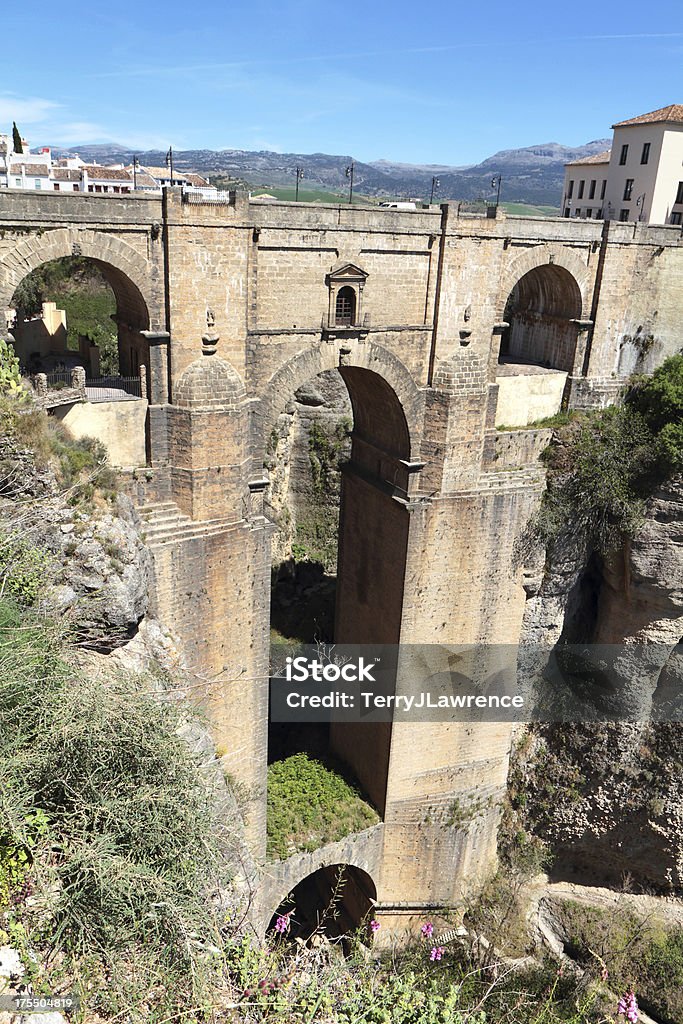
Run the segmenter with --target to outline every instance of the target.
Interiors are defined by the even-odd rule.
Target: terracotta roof
[[[565,166],[569,166],[584,165],[588,164],[592,165],[609,163],[611,151],[609,150],[601,153],[567,163]]]
[[[132,165],[126,168],[129,173],[132,181],[134,180],[138,189],[144,188],[149,189],[159,189],[159,184],[153,177],[139,167],[137,169],[133,177],[133,169]]]
[[[170,179],[170,168],[166,167],[157,167],[144,165],[144,169],[155,178],[165,178]],[[183,172],[174,167],[173,178],[181,178],[185,176]]]
[[[186,172],[182,175],[188,182],[191,185],[195,187],[213,187],[207,179],[197,173],[191,172]]]
[[[98,180],[124,181],[129,183],[132,179],[130,174],[125,169],[118,169],[97,165],[83,165],[82,170],[86,172],[91,179]]]
[[[80,170],[76,169],[56,168],[53,167],[52,174],[53,179],[57,181],[66,181],[79,182],[81,179],[81,175]]]
[[[49,173],[47,165],[42,163],[35,164],[25,163],[12,163],[10,166],[10,173],[20,173],[20,169],[23,168],[26,175],[36,177],[48,177]]]
[[[683,123],[683,104],[672,104],[668,106],[612,125],[613,128],[631,125],[663,123],[667,122],[678,123]]]

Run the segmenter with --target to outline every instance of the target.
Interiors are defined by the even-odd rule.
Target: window
[[[605,198],[606,184],[606,180],[605,178],[602,182],[600,196],[601,201]]]
[[[79,191],[79,187],[78,184],[73,184],[72,189],[73,187],[73,191],[77,192]]]
[[[677,204],[683,203],[683,181],[678,183],[678,187],[675,202]]]
[[[641,164],[647,164],[649,160],[650,146],[652,145],[648,142],[643,144],[641,156]]]
[[[634,179],[626,179],[623,197],[623,201],[627,201],[631,200],[632,196],[633,187]]]
[[[682,212],[675,212],[671,214],[670,221],[671,225],[681,225],[683,216]]]
[[[60,187],[58,183],[54,183],[53,185],[53,189],[56,191],[60,191]]]
[[[339,326],[352,326],[355,320],[355,313],[356,299],[354,289],[348,286],[341,288],[336,297],[335,314],[335,323]]]
[[[628,145],[624,144],[621,148],[619,163],[621,166],[625,165],[627,161],[628,151]]]
[[[93,193],[94,189],[93,185],[88,185],[88,191]]]
[[[628,221],[629,217],[629,209],[620,209],[619,219],[622,223]]]
[[[601,208],[597,211],[596,215],[596,219],[603,219],[603,209]]]
[[[589,190],[589,199],[593,199],[595,197],[596,185],[596,180],[591,180]]]
[[[34,188],[40,190],[41,188],[41,183],[40,179],[34,179]]]
[[[20,188],[21,186],[21,178],[15,178],[15,187]]]
[[[583,198],[584,192],[584,188],[585,184],[584,180],[579,181],[578,196],[579,199]]]
[[[577,217],[577,218],[581,216],[581,209],[579,208],[577,208],[575,212],[575,217]]]
[[[586,211],[586,218],[590,219],[592,216],[592,208],[588,208]]]
[[[570,208],[568,207],[566,207],[564,212],[564,216],[565,218],[569,218],[570,216]]]
[[[574,181],[573,179],[568,182],[567,198],[572,198],[573,195]]]

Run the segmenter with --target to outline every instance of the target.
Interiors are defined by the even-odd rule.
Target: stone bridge
[[[167,189],[163,197],[0,194],[0,302],[10,310],[14,289],[32,270],[57,257],[79,255],[97,262],[116,295],[121,372],[131,374],[148,367],[147,470],[129,483],[146,522],[157,574],[153,609],[182,637],[226,769],[249,787],[248,835],[256,861],[265,864],[265,792],[268,743],[269,611],[272,525],[265,514],[266,456],[273,427],[298,388],[325,370],[339,368],[353,405],[352,455],[343,475],[335,639],[354,643],[515,643],[519,634],[526,596],[512,550],[544,487],[536,457],[548,434],[534,429],[497,434],[496,423],[524,424],[560,407],[605,404],[634,369],[647,371],[681,348],[680,296],[683,290],[683,244],[680,228],[589,221],[462,216],[449,205],[414,211],[257,201],[235,192],[226,202],[205,202]],[[360,838],[356,859],[340,848],[264,868],[258,915],[263,927],[297,876],[348,858],[389,923],[418,907],[452,903],[493,865],[500,798],[505,789],[510,727],[418,724],[331,728],[331,749],[349,765],[382,817],[380,826]],[[454,823],[450,808],[476,802],[477,814]]]

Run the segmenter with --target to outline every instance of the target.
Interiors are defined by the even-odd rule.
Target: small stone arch
[[[337,344],[325,342],[300,352],[289,360],[274,374],[266,385],[260,402],[254,413],[252,428],[252,444],[255,460],[262,459],[268,437],[282,411],[300,387],[322,372],[333,369],[359,368],[371,371],[381,377],[398,399],[407,425],[411,459],[419,458],[421,439],[422,394],[402,361],[387,349],[376,344],[345,341]]]
[[[130,244],[110,234],[89,229],[59,228],[36,235],[19,244],[4,257],[0,266],[0,309],[9,308],[15,290],[24,278],[44,264],[68,256],[83,256],[97,263],[115,294],[121,317],[137,330],[149,329],[155,305],[151,294],[148,262]]]
[[[301,938],[305,941],[317,929],[334,939],[355,932],[363,925],[367,927],[374,914],[377,897],[377,887],[367,868],[347,861],[323,864],[301,877],[297,883],[285,892],[280,894],[279,901],[266,924],[266,931],[280,932],[289,939]],[[278,918],[284,918],[282,925],[276,929]]]
[[[498,298],[496,319],[499,323],[503,321],[508,298],[515,286],[526,274],[540,267],[549,265],[560,268],[568,272],[574,280],[581,296],[581,305],[580,318],[586,318],[590,307],[590,279],[588,267],[575,253],[563,246],[542,244],[534,247],[516,257],[503,272]]]

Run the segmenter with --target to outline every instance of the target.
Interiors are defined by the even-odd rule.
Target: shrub
[[[267,826],[268,830],[268,855],[273,858],[284,858],[299,850],[314,850],[325,843],[338,840],[351,833],[362,830],[376,823],[379,819],[376,813],[363,799],[358,789],[349,783],[338,771],[302,752],[268,766]]]
[[[0,854],[0,887],[6,906],[17,902],[16,884],[25,882],[26,868],[40,911],[25,905],[11,910],[35,948],[47,950],[52,963],[58,954],[89,962],[88,975],[107,976],[126,1004],[132,1000],[125,977],[137,985],[139,998],[157,1000],[150,990],[163,983],[157,998],[171,1005],[195,995],[207,980],[206,949],[217,938],[219,921],[212,900],[225,869],[219,846],[227,841],[229,823],[219,826],[210,790],[193,756],[177,731],[187,714],[183,705],[159,696],[155,681],[129,678],[120,672],[106,680],[80,671],[73,665],[70,643],[60,624],[0,601]]]

